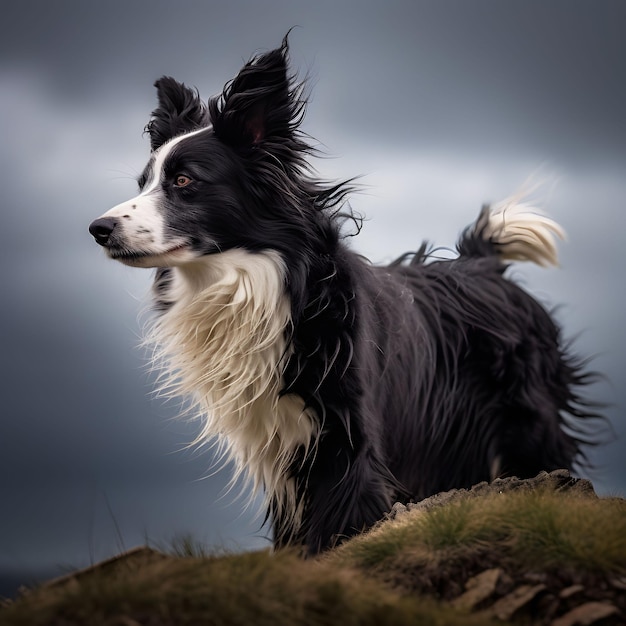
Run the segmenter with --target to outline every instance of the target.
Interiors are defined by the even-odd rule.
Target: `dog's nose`
[[[107,245],[109,238],[117,224],[117,219],[110,217],[102,217],[104,218],[99,218],[92,222],[89,227],[89,231],[99,245],[103,246]]]

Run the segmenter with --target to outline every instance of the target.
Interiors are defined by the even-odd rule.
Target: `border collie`
[[[154,292],[156,314],[150,337],[166,370],[164,389],[191,399],[203,422],[198,441],[219,440],[236,470],[263,491],[275,547],[296,545],[313,554],[373,525],[398,501],[418,500],[444,489],[463,488],[504,475],[527,477],[584,461],[590,412],[578,392],[588,379],[580,364],[564,348],[557,325],[540,304],[504,276],[511,260],[556,265],[556,239],[563,235],[559,225],[515,199],[482,210],[476,222],[462,233],[454,260],[434,260],[425,247],[384,267],[371,265],[346,245],[342,227],[350,181],[331,185],[315,178],[306,160],[314,151],[299,128],[305,109],[303,86],[287,73],[287,37],[279,48],[252,58],[218,96],[203,104],[196,91],[166,76],[155,82],[159,102],[147,126],[152,154],[138,181],[139,193],[92,222],[90,232],[110,257],[133,267],[156,268]]]

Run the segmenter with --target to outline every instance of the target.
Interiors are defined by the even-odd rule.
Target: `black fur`
[[[350,185],[327,185],[312,177],[305,159],[312,151],[298,128],[304,112],[302,89],[287,76],[287,41],[280,48],[252,59],[223,91],[205,107],[194,92],[166,77],[156,83],[160,102],[147,128],[153,150],[175,135],[211,124],[212,128],[184,142],[172,160],[185,164],[195,182],[172,199],[179,216],[171,228],[212,234],[212,245],[198,237],[197,249],[208,255],[237,247],[252,251],[277,250],[287,266],[286,290],[292,305],[292,327],[288,330],[293,352],[285,368],[283,393],[298,393],[321,420],[321,435],[308,454],[296,452],[290,472],[304,506],[304,523],[294,528],[290,515],[269,509],[276,545],[300,544],[313,554],[373,525],[397,501],[418,500],[436,492],[489,480],[498,462],[501,474],[530,477],[542,470],[573,467],[575,461],[584,461],[585,421],[594,416],[577,395],[587,379],[579,364],[565,352],[559,330],[549,314],[530,296],[507,279],[496,247],[475,231],[466,231],[458,245],[459,258],[447,261],[433,260],[423,250],[384,267],[374,267],[349,250],[341,234],[341,207]],[[157,272],[156,294],[167,291],[169,269]]]

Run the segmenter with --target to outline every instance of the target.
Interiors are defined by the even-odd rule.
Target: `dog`
[[[532,297],[504,275],[513,260],[556,265],[556,242],[564,233],[559,225],[516,198],[481,210],[478,219],[461,234],[455,259],[435,259],[426,246],[385,266],[372,265],[346,245],[345,222],[352,214],[346,201],[353,181],[332,184],[316,179],[307,161],[314,151],[299,128],[305,111],[304,85],[289,74],[287,36],[279,48],[254,56],[220,94],[204,104],[196,91],[167,76],[155,82],[159,101],[146,128],[152,146],[149,160],[138,180],[139,193],[92,222],[89,231],[110,257],[132,267],[156,268],[153,290],[155,318],[149,334],[166,372],[162,389],[190,399],[203,422],[198,441],[219,440],[237,476],[243,475],[263,493],[276,549],[291,545],[313,555],[373,526],[397,502],[417,501],[435,493],[509,475],[523,477],[584,462],[589,421],[594,415],[580,393],[589,380],[583,363],[570,353],[552,316]]]

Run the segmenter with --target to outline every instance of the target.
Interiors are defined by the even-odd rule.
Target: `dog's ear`
[[[157,90],[158,106],[152,113],[152,118],[145,128],[150,135],[151,149],[154,151],[171,138],[182,133],[194,130],[208,124],[207,112],[196,91],[170,77],[164,76],[154,83]]]
[[[305,103],[300,99],[301,87],[291,85],[287,72],[288,41],[286,36],[279,48],[252,58],[241,70],[235,79],[226,85],[222,94],[209,101],[209,116],[217,137],[224,142],[235,147],[244,148],[253,148],[260,145],[287,141],[292,138],[294,132],[301,120]]]

